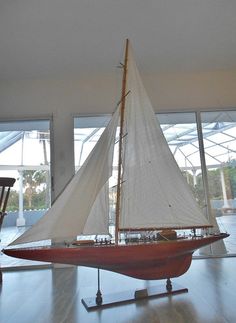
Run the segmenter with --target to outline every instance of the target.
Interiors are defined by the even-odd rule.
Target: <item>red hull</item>
[[[26,259],[58,263],[70,264],[104,269],[141,279],[162,279],[176,277],[185,273],[190,266],[192,259],[192,253],[199,248],[219,240],[227,237],[227,234],[219,234],[221,235],[208,236],[203,238],[183,239],[172,241],[165,241],[141,244],[142,243],[123,245],[103,245],[68,247],[44,247],[32,248],[10,249],[4,250],[4,253],[10,256]]]

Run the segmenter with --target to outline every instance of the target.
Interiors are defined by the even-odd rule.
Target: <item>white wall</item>
[[[209,110],[231,108],[236,108],[236,70],[232,71],[223,71],[176,74],[162,74],[157,77],[149,76],[145,79],[145,83],[156,109],[164,111],[185,110]]]
[[[74,170],[73,141],[73,116],[95,114],[112,113],[116,104],[119,99],[120,88],[119,77],[112,75],[99,75],[93,76],[81,76],[77,79],[72,79],[68,78],[57,80],[23,80],[0,82],[0,121],[30,118],[37,118],[48,117],[53,119],[53,145],[54,149],[52,157],[52,161],[54,164],[53,174],[54,178],[54,196],[58,195],[73,175]],[[145,75],[144,79],[145,85],[156,111],[177,111],[186,110],[186,111],[223,109],[236,107],[236,71],[222,71],[182,74]]]

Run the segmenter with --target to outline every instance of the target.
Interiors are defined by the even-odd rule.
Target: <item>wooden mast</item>
[[[125,55],[124,59],[123,70],[122,90],[121,97],[120,118],[120,124],[119,145],[118,166],[118,170],[117,191],[116,208],[115,229],[115,243],[118,244],[119,236],[119,231],[120,211],[121,189],[122,167],[122,145],[124,126],[124,115],[126,96],[126,79],[127,73],[128,53],[129,41],[127,38],[126,40]]]

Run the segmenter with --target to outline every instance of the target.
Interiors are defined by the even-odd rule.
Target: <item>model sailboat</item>
[[[5,254],[16,257],[34,260],[78,265],[104,269],[143,279],[161,279],[179,276],[187,271],[191,263],[193,253],[196,249],[224,238],[229,234],[199,234],[203,229],[207,230],[211,225],[202,213],[197,204],[170,151],[157,120],[143,85],[132,54],[132,50],[127,39],[123,67],[123,76],[121,100],[110,122],[92,151],[83,165],[48,212],[30,229],[12,243],[14,245],[48,239],[53,241],[54,245],[27,248],[19,246],[4,250]],[[115,233],[113,238],[109,238],[109,180],[114,172],[114,151],[117,152],[118,165],[115,171],[117,175],[115,210]],[[86,235],[108,235],[101,239],[97,236],[92,240],[81,239],[74,243],[69,243],[80,236],[86,237]],[[177,234],[178,230],[192,230],[194,234],[181,236]],[[116,138],[117,128],[119,132],[119,139]]]

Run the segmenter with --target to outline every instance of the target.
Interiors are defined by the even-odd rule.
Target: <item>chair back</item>
[[[0,177],[0,231],[3,221],[4,217],[6,214],[6,209],[10,192],[11,186],[12,188],[16,180],[15,179],[15,178],[4,177]]]

